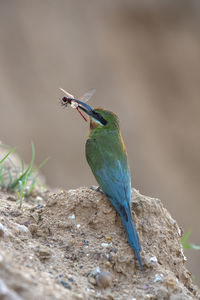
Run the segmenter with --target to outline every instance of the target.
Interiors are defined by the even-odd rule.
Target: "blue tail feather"
[[[140,254],[141,248],[140,244],[139,239],[136,228],[134,224],[130,209],[131,208],[126,208],[124,206],[122,211],[121,208],[119,212],[124,226],[128,239],[129,243],[131,247],[134,251],[140,266],[141,269],[144,273],[144,268],[142,263]]]

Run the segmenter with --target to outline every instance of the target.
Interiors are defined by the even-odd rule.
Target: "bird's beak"
[[[84,102],[81,101],[76,99],[75,101],[78,103],[78,108],[85,112],[88,115],[98,123],[102,125],[106,125],[107,123],[107,121],[103,118],[101,114],[97,113],[93,108]]]
[[[92,117],[93,117],[93,108],[84,102],[83,102],[79,100],[75,99],[75,103],[76,102],[78,103],[78,107],[82,110],[87,114]]]

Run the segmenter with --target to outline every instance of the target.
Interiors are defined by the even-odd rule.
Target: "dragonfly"
[[[61,105],[65,107],[67,107],[68,104],[70,104],[72,108],[75,108],[81,115],[86,122],[87,122],[87,120],[80,110],[79,111],[79,106],[82,110],[86,110],[83,108],[88,106],[85,103],[93,96],[96,91],[95,89],[92,89],[87,92],[82,96],[76,99],[73,95],[69,93],[62,88],[58,88],[67,96],[64,96],[61,100]],[[84,107],[82,107],[82,105],[84,102]],[[88,107],[90,109],[91,109],[89,105]]]

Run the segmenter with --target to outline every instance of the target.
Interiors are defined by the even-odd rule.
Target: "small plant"
[[[16,152],[14,152],[14,149],[10,149],[10,150],[3,158],[0,162],[0,182],[2,189],[13,192],[17,192],[19,203],[21,208],[25,196],[29,196],[32,193],[36,186],[37,182],[38,175],[36,172],[47,162],[49,158],[46,158],[38,167],[34,167],[35,153],[35,148],[33,142],[32,144],[32,157],[30,162],[27,168],[25,169],[23,160],[22,159]],[[21,168],[14,163],[9,157],[9,155],[13,152],[17,155],[21,165]],[[7,165],[6,163],[6,159],[7,159],[9,163]]]
[[[190,231],[189,229],[183,237],[181,241],[182,246],[184,250],[187,249],[200,250],[200,246],[198,245],[193,244],[191,243],[187,243],[187,241],[190,236],[192,232],[191,228]]]
[[[11,149],[0,161],[0,183],[3,189],[4,187],[5,189],[5,176],[4,171],[5,167],[3,163],[4,163],[4,162],[8,157],[14,150],[15,149]],[[10,174],[8,172],[8,174],[10,178]]]

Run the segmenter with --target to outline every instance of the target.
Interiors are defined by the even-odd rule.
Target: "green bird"
[[[123,224],[131,247],[134,251],[142,271],[144,270],[140,254],[141,248],[139,238],[133,220],[131,210],[131,181],[129,165],[128,166],[127,152],[122,137],[118,117],[112,112],[100,108],[94,109],[84,102],[74,99],[73,99],[78,105],[77,110],[79,108],[90,116],[90,129],[88,139],[87,139],[85,148],[87,161],[100,187],[120,216]],[[63,96],[63,105],[70,103],[71,105],[72,99]]]

